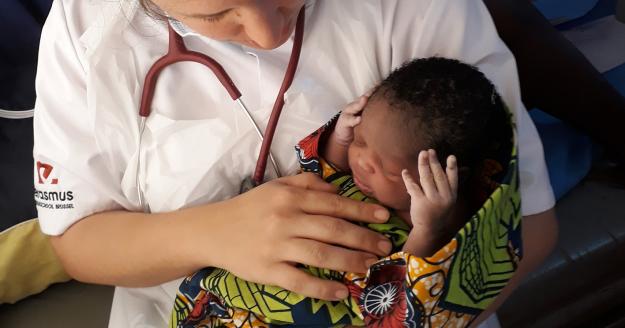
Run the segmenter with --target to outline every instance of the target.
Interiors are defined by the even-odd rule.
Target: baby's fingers
[[[376,89],[376,87],[373,87],[369,89],[362,95],[367,98],[371,97],[371,96]]]
[[[449,184],[451,193],[454,199],[457,197],[458,187],[458,173],[457,160],[454,155],[450,155],[447,159],[446,171],[447,177]]]
[[[401,173],[405,185],[408,193],[411,197],[413,199],[424,196],[423,195],[423,193],[421,189],[411,176],[407,169],[403,169]]]
[[[420,177],[420,181],[421,187],[425,195],[430,199],[435,199],[438,193],[432,170],[430,164],[429,155],[428,151],[420,151],[418,159],[418,168]]]
[[[345,113],[352,115],[356,115],[360,113],[363,109],[367,102],[368,98],[364,96],[360,97],[354,101],[348,104],[343,111]]]
[[[361,116],[357,116],[349,115],[344,118],[345,122],[346,125],[352,128],[358,125],[361,121]]]
[[[448,178],[445,173],[439,161],[435,149],[429,149],[428,153],[430,168],[432,172],[436,187],[439,195],[446,199],[451,198],[451,193]]]

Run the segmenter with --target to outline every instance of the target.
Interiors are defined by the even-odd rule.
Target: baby
[[[480,207],[495,188],[511,159],[513,138],[509,114],[495,88],[485,76],[475,68],[452,59],[428,58],[415,60],[394,71],[368,95],[348,105],[338,116],[299,143],[296,148],[303,171],[315,172],[338,187],[341,195],[363,201],[376,201],[391,209],[392,216],[386,224],[366,224],[369,228],[384,234],[392,241],[395,251],[417,257],[428,257],[441,249]],[[386,327],[392,323],[384,320],[414,321],[419,326],[418,305],[425,302],[409,288],[404,285],[408,262],[391,256],[372,267],[367,276],[302,266],[302,270],[323,278],[339,280],[348,284],[352,297],[342,302],[327,302],[306,298],[274,286],[267,286],[250,283],[217,268],[205,269],[186,279],[181,286],[173,314],[172,327],[263,327],[287,324],[306,326],[375,325]],[[474,314],[459,313],[454,318],[469,323]],[[372,301],[376,295],[388,295],[377,303]],[[380,286],[384,292],[374,292]],[[446,159],[443,165],[438,158]]]
[[[396,214],[412,226],[403,250],[417,256],[428,256],[438,249],[463,225],[479,204],[472,206],[471,190],[476,190],[476,177],[484,168],[484,159],[503,156],[503,163],[507,163],[512,138],[508,115],[494,87],[479,71],[468,65],[450,59],[430,58],[410,62],[394,72],[374,89],[365,107],[366,96],[350,104],[343,110],[325,144],[320,146],[322,157],[340,171],[349,172],[361,192],[394,210]],[[446,166],[440,164],[438,158],[446,159]],[[419,185],[412,177],[418,177]],[[497,148],[504,153],[497,154]]]

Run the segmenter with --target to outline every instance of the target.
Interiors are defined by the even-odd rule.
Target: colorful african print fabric
[[[368,228],[385,234],[393,243],[395,253],[378,261],[366,275],[333,271],[305,266],[300,268],[314,276],[344,282],[348,287],[351,296],[342,301],[323,301],[302,296],[279,287],[250,283],[220,268],[206,268],[184,279],[176,298],[171,320],[171,328],[210,327],[342,327],[349,325],[375,327],[466,327],[494,300],[514,273],[521,256],[521,219],[516,154],[513,150],[512,158],[499,183],[490,183],[492,189],[483,206],[448,243],[431,257],[421,258],[399,251],[406,240],[410,229],[402,219],[393,214],[386,224],[365,224]],[[359,191],[350,175],[336,170],[318,156],[318,146],[325,133],[333,128],[336,118],[300,142],[296,148],[302,170],[319,174],[327,181],[339,187],[340,195],[367,202],[376,202]]]

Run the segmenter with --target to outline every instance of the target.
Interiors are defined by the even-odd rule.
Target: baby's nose
[[[361,157],[358,161],[359,166],[363,169],[363,171],[369,174],[371,174],[375,173],[375,170],[373,166],[368,163],[365,159]]]

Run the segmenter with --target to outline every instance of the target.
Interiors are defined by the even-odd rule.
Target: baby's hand
[[[369,91],[351,103],[347,105],[340,115],[333,130],[328,139],[326,145],[322,149],[322,156],[328,161],[333,164],[342,171],[349,171],[348,155],[348,148],[354,138],[353,130],[355,126],[361,122],[361,118],[360,114],[364,108],[373,90]]]
[[[353,128],[361,122],[361,118],[360,114],[366,104],[369,96],[365,94],[347,105],[340,114],[333,132],[334,141],[341,146],[347,146],[353,141]]]
[[[423,232],[435,234],[443,230],[450,221],[450,214],[457,198],[458,182],[458,172],[456,158],[452,155],[447,158],[446,174],[441,165],[434,150],[431,149],[427,151],[421,151],[418,158],[418,166],[420,186],[415,182],[406,169],[402,170],[402,176],[407,190],[411,198],[411,203],[410,214],[413,225],[413,229],[421,229]]]

